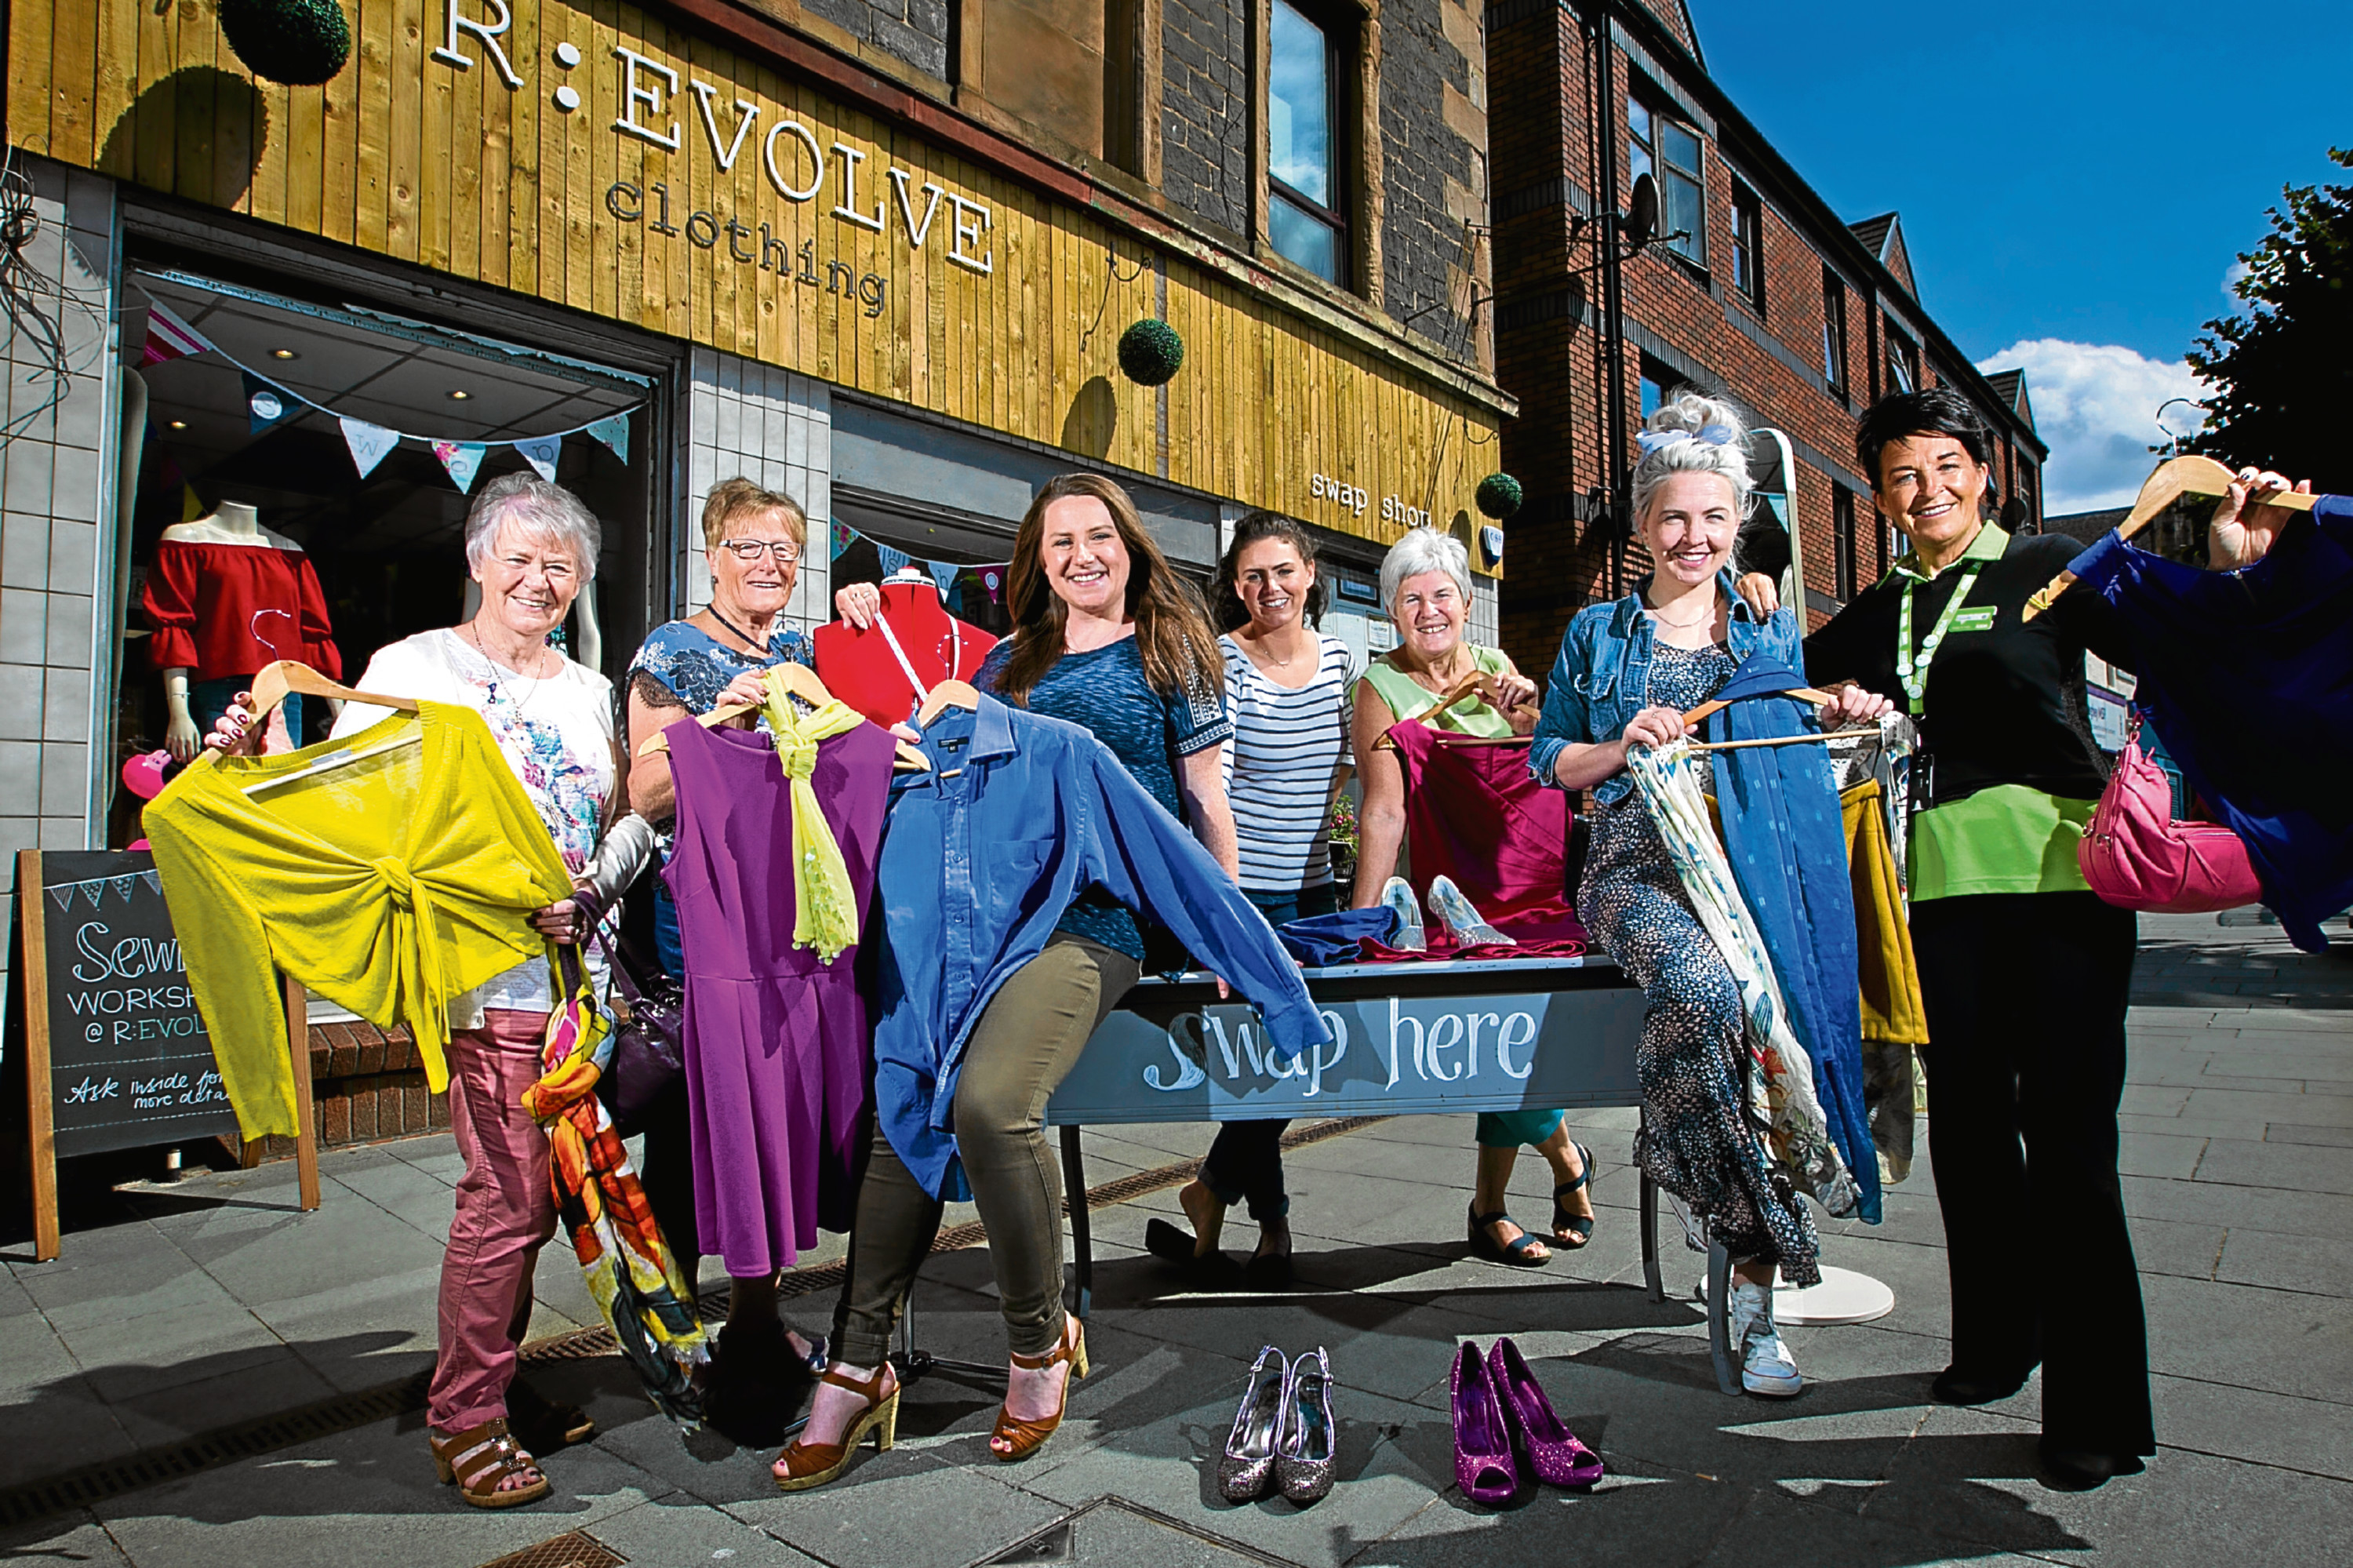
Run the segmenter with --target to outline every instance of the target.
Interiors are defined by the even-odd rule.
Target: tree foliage
[[[2246,270],[2233,289],[2247,309],[2210,323],[2187,362],[2210,385],[2208,426],[2187,447],[2236,466],[2255,464],[2313,482],[2316,490],[2353,494],[2353,449],[2333,436],[2353,399],[2353,184],[2284,187],[2282,206],[2269,210],[2270,231],[2254,249],[2240,257]],[[2331,162],[2353,171],[2353,150],[2331,150]]]

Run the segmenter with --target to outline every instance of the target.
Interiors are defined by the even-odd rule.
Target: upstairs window
[[[1661,207],[1659,232],[1662,244],[1694,263],[1704,267],[1706,260],[1703,170],[1700,140],[1694,131],[1638,98],[1629,98],[1630,148],[1629,182],[1645,173],[1651,175],[1659,188]]]
[[[1665,402],[1675,374],[1662,363],[1644,354],[1640,364],[1640,417],[1645,420]]]
[[[1744,184],[1735,182],[1732,194],[1733,236],[1732,280],[1734,288],[1763,316],[1766,306],[1766,284],[1763,241],[1763,209],[1760,198]]]
[[[1277,253],[1329,281],[1345,286],[1348,244],[1341,149],[1343,55],[1335,36],[1289,0],[1271,0],[1269,44],[1268,128],[1269,132],[1269,241]]]
[[[1890,392],[1909,393],[1919,390],[1922,385],[1918,347],[1913,341],[1891,323],[1886,330],[1886,369]]]
[[[1847,383],[1847,346],[1846,291],[1839,276],[1826,268],[1822,279],[1823,321],[1823,371],[1826,382],[1835,391],[1843,392]]]

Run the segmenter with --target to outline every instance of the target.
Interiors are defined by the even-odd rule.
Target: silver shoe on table
[[[1401,877],[1392,876],[1384,885],[1379,902],[1380,906],[1391,911],[1398,922],[1387,945],[1400,950],[1425,951],[1427,947],[1425,930],[1420,908],[1410,884]]]
[[[1274,1474],[1277,1449],[1282,1436],[1290,1380],[1290,1363],[1278,1347],[1263,1346],[1252,1367],[1218,1468],[1219,1492],[1228,1501],[1239,1503],[1255,1500],[1264,1495]]]
[[[1452,934],[1458,946],[1517,946],[1516,940],[1489,924],[1451,878],[1441,874],[1432,879],[1429,897],[1430,909]]]
[[[1292,1363],[1284,1428],[1277,1448],[1275,1470],[1282,1494],[1294,1504],[1305,1506],[1329,1494],[1335,1478],[1336,1429],[1331,1404],[1331,1379],[1327,1352],[1320,1346],[1315,1351],[1303,1353]]]

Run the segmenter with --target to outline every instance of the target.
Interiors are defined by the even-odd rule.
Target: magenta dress
[[[796,903],[790,792],[773,744],[766,734],[681,722],[667,728],[678,809],[674,853],[662,874],[677,906],[685,973],[684,1044],[698,1234],[703,1250],[718,1254],[732,1277],[761,1277],[793,1264],[824,1229],[847,1231],[852,1212],[854,1160],[871,1136],[871,1031],[855,976],[856,947],[822,964],[813,950],[792,946]],[[841,849],[862,921],[870,905],[894,754],[892,736],[868,723],[819,744],[811,783]]]

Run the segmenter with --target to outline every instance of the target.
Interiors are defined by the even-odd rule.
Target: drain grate
[[[482,1564],[480,1568],[620,1568],[629,1561],[585,1531],[574,1531]]]
[[[211,1430],[189,1438],[0,1489],[0,1528],[5,1528],[311,1441],[424,1409],[430,1374],[421,1373],[287,1411]],[[1192,1180],[1198,1163],[1187,1160],[1090,1187],[1085,1197],[1090,1211],[1111,1206]],[[523,1365],[598,1358],[617,1353],[610,1328],[582,1329],[522,1347]],[[779,1297],[799,1297],[839,1287],[848,1271],[846,1259],[785,1275]],[[1281,1146],[1289,1150],[1345,1135],[1388,1118],[1368,1117],[1339,1118],[1285,1132]],[[958,1250],[985,1241],[985,1227],[975,1221],[940,1232],[933,1245],[934,1253]],[[724,1316],[728,1294],[723,1287],[705,1295],[700,1303],[708,1319]],[[579,1559],[582,1568],[623,1561],[609,1557]],[[541,1568],[568,1568],[571,1559],[553,1558]],[[501,1559],[493,1568],[509,1568],[526,1558]]]

